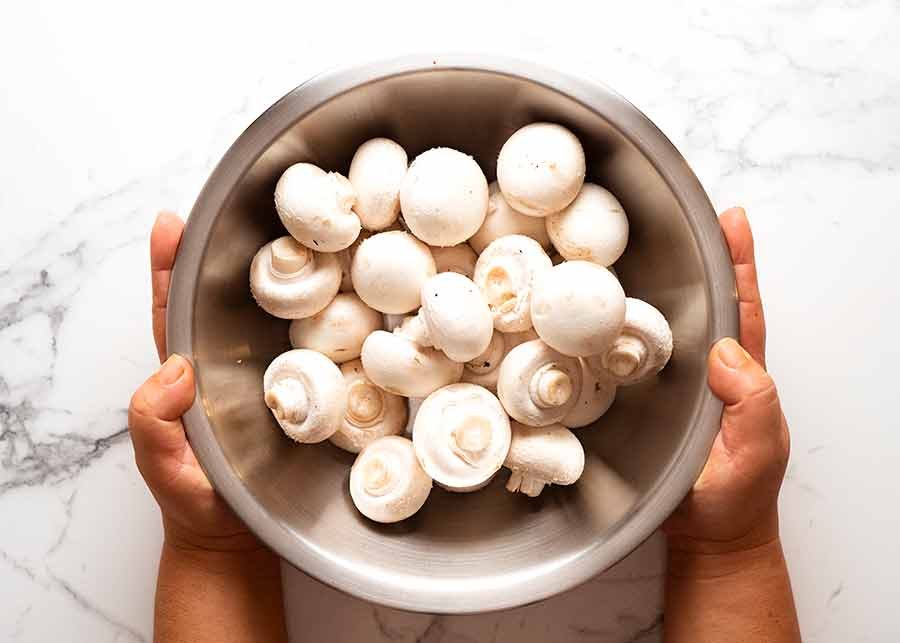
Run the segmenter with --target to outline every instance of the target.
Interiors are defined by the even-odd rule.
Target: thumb
[[[726,449],[731,452],[749,444],[760,443],[774,444],[781,434],[782,414],[776,387],[770,375],[732,338],[724,338],[716,344],[710,354],[708,362],[709,371],[708,380],[712,392],[725,403],[722,420],[721,438]]]
[[[135,460],[148,483],[170,480],[180,468],[187,442],[181,417],[192,404],[195,396],[193,371],[188,361],[179,355],[173,354],[132,396],[128,413],[128,423],[135,451]]]

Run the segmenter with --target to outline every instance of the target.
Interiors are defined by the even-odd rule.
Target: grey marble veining
[[[793,431],[793,455],[781,500],[782,527],[805,640],[813,643],[896,640],[900,621],[891,601],[900,558],[895,541],[900,519],[893,507],[900,423],[891,414],[900,344],[893,340],[899,309],[895,247],[900,227],[900,44],[900,5],[891,0],[661,3],[518,5],[515,13],[496,5],[463,2],[436,24],[420,10],[386,12],[378,4],[294,5],[256,3],[251,10],[163,0],[136,18],[114,4],[31,3],[8,10],[0,34],[0,56],[11,64],[0,87],[0,212],[4,228],[0,253],[0,557],[0,640],[18,641],[152,641],[152,600],[161,530],[153,502],[135,470],[125,417],[129,395],[156,365],[150,332],[147,236],[155,211],[165,206],[185,213],[221,153],[249,122],[282,94],[323,68],[410,50],[484,50],[523,55],[601,79],[645,110],[686,156],[719,209],[739,202],[747,207],[756,230],[761,282],[770,330],[769,357]],[[462,617],[409,614],[363,603],[285,568],[289,621],[294,640],[459,643],[473,641],[660,641],[664,547],[658,535],[611,571],[562,596],[514,611]]]

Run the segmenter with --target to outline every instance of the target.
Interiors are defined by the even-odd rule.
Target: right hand
[[[789,434],[774,382],[765,369],[765,324],[758,286],[751,229],[743,209],[732,208],[721,215],[720,222],[734,263],[740,311],[740,344],[731,338],[722,339],[712,348],[708,360],[710,389],[725,404],[720,429],[705,467],[690,493],[663,526],[671,547],[679,551],[713,554],[752,549],[778,540],[777,500],[789,457]]]

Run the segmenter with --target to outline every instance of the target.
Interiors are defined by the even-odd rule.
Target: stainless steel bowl
[[[194,361],[197,377],[197,401],[184,418],[191,443],[215,487],[255,533],[287,561],[323,582],[364,599],[403,609],[441,613],[480,612],[523,605],[569,589],[613,565],[651,535],[689,489],[701,469],[717,429],[722,406],[706,388],[706,354],[715,339],[738,332],[733,269],[711,205],[695,175],[665,136],[635,107],[602,85],[524,62],[487,56],[416,56],[320,75],[294,90],[261,115],[231,147],[208,180],[191,213],[178,254],[169,298],[168,347]],[[270,317],[253,303],[247,283],[252,254],[265,242],[284,233],[273,208],[273,188],[283,170],[299,160],[346,172],[356,146],[378,134],[398,140],[412,157],[433,146],[451,146],[473,155],[491,178],[500,144],[520,125],[544,120],[562,123],[577,133],[587,152],[589,178],[609,187],[623,203],[632,226],[629,247],[616,268],[627,292],[659,307],[673,326],[676,352],[661,376],[644,385],[620,389],[615,406],[596,426],[577,431],[588,455],[584,476],[576,486],[548,488],[537,500],[506,492],[504,471],[482,493],[452,494],[436,488],[422,511],[402,524],[377,525],[360,516],[350,501],[347,482],[353,457],[328,443],[300,447],[283,436],[262,400],[261,377],[270,360],[289,347],[287,322]]]

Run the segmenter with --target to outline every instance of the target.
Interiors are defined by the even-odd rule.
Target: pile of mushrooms
[[[548,485],[571,485],[581,477],[586,457],[581,442],[571,429],[594,426],[613,404],[617,388],[652,378],[666,365],[673,351],[672,333],[663,314],[647,302],[627,297],[611,265],[625,252],[630,227],[624,209],[611,191],[585,180],[587,161],[576,134],[556,123],[532,123],[516,131],[500,149],[492,184],[473,157],[447,147],[428,150],[409,163],[405,149],[396,142],[382,137],[363,142],[351,160],[348,177],[302,162],[287,168],[276,185],[275,208],[288,234],[261,247],[251,263],[249,284],[254,298],[267,313],[290,321],[289,340],[293,349],[276,357],[264,374],[263,399],[287,437],[302,443],[328,442],[357,456],[349,477],[350,497],[362,516],[384,524],[407,519],[425,505],[433,484],[459,494],[484,488],[503,467],[510,471],[506,489],[535,497]]]

